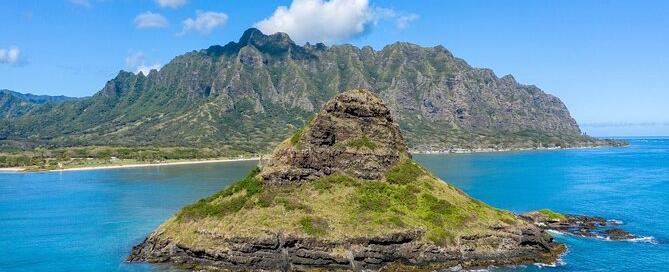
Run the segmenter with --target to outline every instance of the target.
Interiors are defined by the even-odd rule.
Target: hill
[[[92,145],[210,147],[253,152],[268,150],[305,123],[328,99],[347,89],[362,88],[374,90],[387,104],[406,137],[410,149],[421,151],[457,149],[559,147],[611,144],[584,136],[562,101],[534,86],[518,84],[512,76],[497,77],[491,70],[474,68],[454,56],[442,46],[427,48],[408,43],[395,43],[377,51],[372,48],[343,45],[326,46],[322,44],[298,46],[284,33],[266,35],[255,29],[248,29],[238,41],[178,56],[158,71],[151,71],[148,75],[121,72],[100,91],[89,98],[57,104],[50,103],[20,111],[10,122],[5,118],[0,134],[0,140],[28,142],[27,146],[88,146]]]
[[[306,126],[280,144],[269,159],[245,178],[222,191],[188,206],[164,223],[143,242],[132,250],[129,260],[180,264],[196,269],[271,270],[304,270],[321,268],[347,270],[433,270],[459,266],[464,268],[529,263],[553,263],[564,249],[542,230],[511,213],[493,208],[468,196],[456,188],[438,179],[412,160],[399,129],[381,99],[368,91],[352,90],[336,96]]]

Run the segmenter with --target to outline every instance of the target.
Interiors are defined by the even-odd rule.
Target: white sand
[[[203,160],[182,161],[172,162],[152,163],[136,164],[114,165],[103,166],[82,167],[48,170],[49,171],[79,171],[88,170],[111,169],[126,168],[149,167],[158,166],[181,165],[195,164],[208,163],[227,162],[242,161],[257,160],[260,158],[254,157],[250,158],[223,159]],[[0,172],[17,172],[24,171],[26,168],[15,167],[10,168],[0,168]]]

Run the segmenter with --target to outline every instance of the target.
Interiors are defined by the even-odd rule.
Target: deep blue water
[[[548,208],[561,212],[596,215],[624,221],[624,228],[636,234],[653,237],[654,242],[618,242],[562,236],[556,238],[568,245],[569,251],[563,258],[564,263],[556,268],[520,267],[510,270],[520,271],[669,271],[669,138],[633,138],[630,147],[543,151],[441,155],[416,155],[416,159],[442,178],[454,184],[473,196],[494,206],[520,212],[543,208]],[[158,167],[87,171],[36,173],[0,173],[0,271],[166,271],[170,267],[145,264],[125,264],[123,260],[133,245],[139,242],[153,229],[184,205],[214,192],[245,174],[256,162],[235,162]]]

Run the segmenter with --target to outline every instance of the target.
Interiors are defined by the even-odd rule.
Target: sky
[[[278,31],[287,32],[299,45],[307,42],[348,43],[358,46],[370,45],[377,49],[397,41],[411,42],[423,46],[442,45],[473,66],[493,69],[498,76],[512,74],[520,83],[535,85],[560,98],[585,131],[594,136],[669,135],[669,15],[669,1],[601,1],[573,0],[551,1],[539,0],[457,1],[435,0],[418,1],[328,0],[240,1],[163,0],[7,0],[0,2],[0,88],[37,94],[88,96],[98,91],[121,70],[136,72],[141,70],[158,69],[180,54],[239,39],[244,30],[254,26],[268,34]]]

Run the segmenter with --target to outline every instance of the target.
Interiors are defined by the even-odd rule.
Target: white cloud
[[[300,43],[308,41],[315,42],[331,42],[340,41],[361,34],[365,31],[367,25],[374,21],[374,13],[367,0],[332,0],[328,1],[318,0],[294,0],[289,7],[283,6],[279,6],[270,17],[256,23],[255,27],[268,34],[279,32],[284,32],[290,35],[292,39]]]
[[[141,65],[138,67],[137,68],[135,73],[138,74],[141,72],[141,73],[145,75],[145,76],[149,74],[151,70],[159,70],[161,69],[161,65],[157,63],[156,64],[150,65]]]
[[[0,48],[0,63],[3,63],[15,65],[19,64],[21,60],[20,57],[21,50],[17,47],[14,46],[7,49],[3,48]]]
[[[155,0],[155,1],[159,6],[163,7],[178,8],[185,5],[188,1],[186,0]]]
[[[289,7],[279,6],[271,16],[255,23],[255,27],[268,34],[279,32],[285,32],[293,39],[299,43],[309,42],[324,42],[329,43],[343,41],[356,36],[364,34],[367,29],[382,20],[393,21],[397,29],[404,29],[413,21],[418,19],[418,15],[401,13],[391,9],[371,6],[368,0],[293,0]]]
[[[196,31],[202,34],[209,34],[216,28],[224,26],[228,20],[228,15],[224,13],[209,11],[196,11],[196,19],[190,18],[183,21],[183,30],[177,35],[183,35],[191,31]]]
[[[88,0],[67,0],[72,4],[73,4],[85,7],[91,7],[90,1]]]
[[[137,28],[156,28],[167,27],[168,23],[167,19],[162,15],[157,13],[153,13],[149,11],[136,15],[134,22]]]
[[[138,75],[141,71],[144,75],[148,75],[150,71],[154,69],[156,70],[160,70],[161,66],[159,63],[156,63],[151,65],[147,65],[145,55],[142,51],[138,51],[132,53],[125,58],[125,63],[128,68],[135,71]]]

